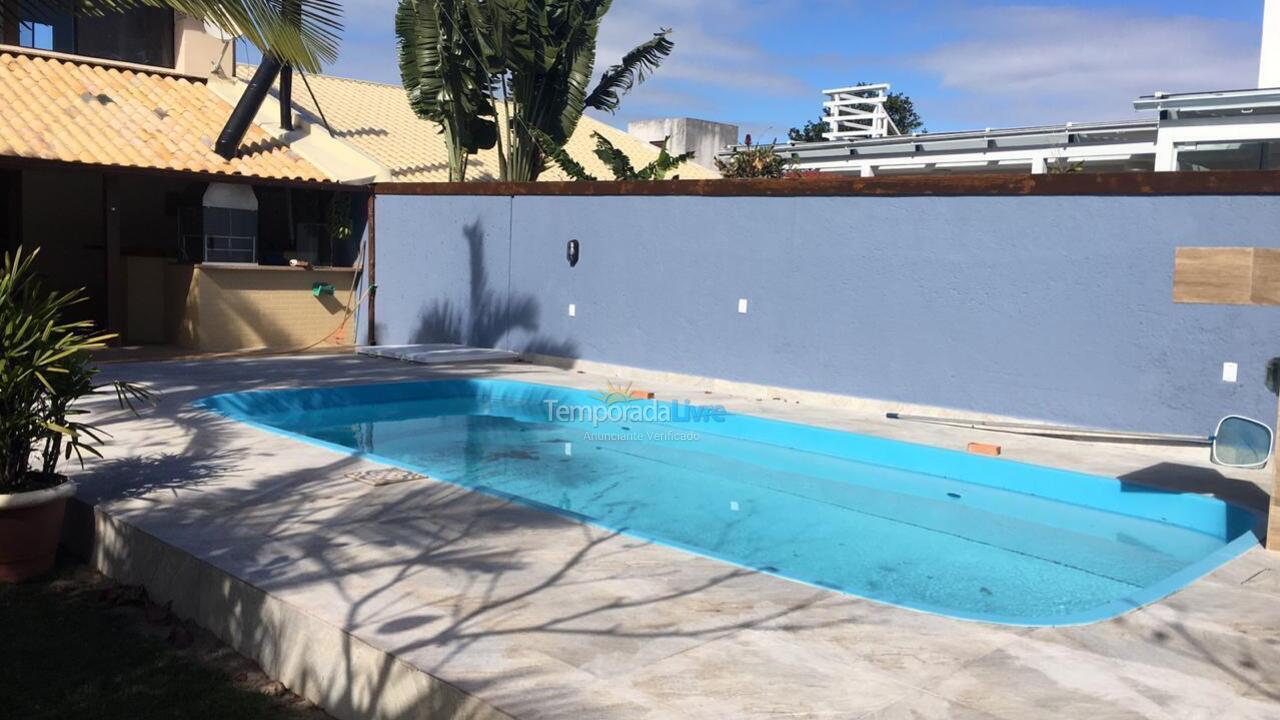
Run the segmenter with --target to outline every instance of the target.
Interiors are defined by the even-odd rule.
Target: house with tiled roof
[[[371,182],[447,180],[444,141],[437,127],[414,116],[401,87],[311,74],[282,97],[278,81],[260,102],[243,103],[253,68],[236,64],[234,37],[166,9],[145,7],[96,18],[50,15],[18,0],[0,1],[0,163],[0,248],[41,247],[40,269],[48,285],[58,289],[85,288],[90,301],[79,306],[82,316],[118,334],[127,344],[175,344],[200,350],[287,349],[354,342],[349,326],[333,331],[354,305]],[[658,155],[654,147],[591,118],[584,118],[568,150],[592,172],[608,175],[592,151],[597,131],[642,165]],[[496,157],[489,151],[470,160],[469,180],[496,179]],[[237,133],[228,134],[237,105],[249,106]],[[683,177],[707,177],[711,172],[689,164]],[[556,168],[541,179],[564,179]]]
[[[314,125],[327,125],[334,135],[356,147],[385,170],[378,182],[445,182],[449,178],[447,154],[439,126],[419,119],[409,106],[405,92],[400,86],[338,77],[310,75],[307,84],[308,92],[294,92],[292,100],[295,109]],[[584,114],[565,149],[594,177],[609,178],[611,172],[595,154],[595,134],[601,134],[641,166],[658,156],[656,148],[646,141]],[[468,181],[496,181],[499,175],[497,149],[481,150],[467,160]],[[709,179],[719,177],[716,172],[690,162],[681,166],[675,173],[685,179]],[[539,176],[539,181],[559,181],[571,179],[553,164]],[[242,64],[237,67],[237,76],[247,83],[256,68]],[[278,96],[278,88],[273,88],[273,97]]]

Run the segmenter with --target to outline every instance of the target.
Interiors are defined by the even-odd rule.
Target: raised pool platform
[[[160,407],[138,419],[98,402],[113,438],[105,457],[80,474],[83,527],[93,527],[92,562],[111,577],[147,586],[152,596],[209,628],[291,688],[339,718],[451,718],[996,717],[1277,717],[1280,704],[1280,560],[1256,548],[1158,602],[1108,621],[1075,627],[1012,627],[966,622],[877,603],[751,571],[428,479],[373,486],[348,476],[379,464],[263,431],[190,404],[214,393],[454,378],[507,379],[594,391],[621,377],[502,362],[432,367],[361,357],[325,356],[111,365],[103,373],[150,382],[165,395]],[[875,413],[821,406],[785,394],[761,395],[646,380],[644,387],[667,399],[689,397],[736,412],[958,450],[971,440],[1002,444],[1006,458],[1186,493],[1208,493],[1257,509],[1266,507],[1265,472],[1222,473],[1206,465],[1202,450],[1074,443],[946,428],[891,425]]]

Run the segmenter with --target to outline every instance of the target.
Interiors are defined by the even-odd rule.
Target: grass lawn
[[[216,641],[210,634],[177,620],[160,607],[147,603],[139,590],[119,587],[82,565],[64,562],[46,579],[18,585],[0,585],[0,715],[27,720],[61,718],[129,719],[177,718],[237,720],[323,718],[327,716],[266,678],[254,665]]]

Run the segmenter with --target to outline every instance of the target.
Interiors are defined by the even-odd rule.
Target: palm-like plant
[[[611,6],[611,0],[565,0],[533,3],[526,0],[503,0],[511,9],[512,41],[506,43],[507,76],[500,89],[509,89],[511,119],[506,123],[504,178],[511,181],[535,181],[543,166],[542,149],[534,131],[543,133],[557,146],[562,148],[573,134],[586,108],[616,111],[621,95],[646,78],[675,47],[664,29],[626,55],[619,64],[610,66],[593,89],[587,90],[593,73],[599,24]]]
[[[311,72],[319,72],[322,62],[331,62],[336,59],[342,31],[342,5],[340,0],[19,0],[19,4],[43,13],[66,13],[95,16],[143,7],[169,8],[182,14],[205,21],[242,35],[263,53],[271,53],[285,62]]]
[[[674,44],[668,36],[671,30],[664,27],[649,40],[634,48],[624,56],[620,63],[609,67],[602,75],[600,80],[585,101],[586,107],[615,113],[619,106],[621,95],[627,94],[637,83],[645,81],[660,65],[663,58],[668,57],[674,48]]]
[[[593,133],[596,143],[595,155],[609,168],[614,180],[627,181],[664,180],[669,172],[692,158],[694,153],[688,152],[673,156],[668,153],[666,147],[668,138],[663,140],[658,157],[640,169],[636,169],[628,156],[600,133]],[[540,145],[540,149],[571,178],[578,181],[593,181],[598,180],[569,155],[562,146],[558,146],[544,133],[535,130],[534,136]],[[678,175],[669,179],[679,179]]]
[[[488,43],[489,28],[476,3],[469,0],[400,0],[395,19],[401,77],[412,108],[419,117],[438,123],[442,129],[448,153],[450,181],[463,181],[465,177],[468,156],[480,150],[494,147],[499,137],[492,93],[493,78],[499,71],[501,62]]]
[[[617,180],[665,180],[669,172],[694,157],[694,152],[690,151],[677,155],[670,155],[666,148],[669,138],[664,139],[660,147],[658,156],[642,168],[636,169],[623,151],[614,146],[609,140],[599,133],[593,133],[597,143],[596,154],[610,169]],[[677,175],[670,179],[680,179]]]
[[[45,292],[33,271],[38,250],[27,254],[20,249],[13,254],[5,253],[0,269],[0,495],[58,484],[56,472],[58,461],[85,454],[100,455],[94,446],[102,441],[102,431],[78,418],[88,412],[76,406],[76,402],[105,388],[113,388],[122,407],[133,407],[133,401],[150,401],[150,393],[142,386],[123,382],[95,385],[92,380],[97,371],[91,364],[87,353],[103,347],[115,335],[94,333],[90,321],[62,321],[62,317],[69,308],[85,299],[80,292]],[[33,453],[39,456],[38,468],[32,466]]]
[[[594,88],[590,89],[599,24],[611,6],[611,0],[400,0],[404,23],[397,22],[402,79],[419,115],[440,123],[453,152],[473,152],[497,144],[501,178],[510,181],[535,181],[543,166],[542,135],[555,147],[562,147],[574,133],[585,108],[616,111],[621,96],[647,77],[675,47],[664,29],[623,57],[621,62],[607,69]],[[458,118],[477,118],[484,129],[483,134],[474,132]],[[489,117],[498,131],[495,143],[488,143]],[[415,6],[411,15],[405,5]]]

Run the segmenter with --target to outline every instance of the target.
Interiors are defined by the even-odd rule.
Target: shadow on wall
[[[469,254],[469,295],[466,306],[447,300],[436,301],[427,307],[410,339],[413,344],[446,342],[486,348],[500,348],[514,330],[525,331],[526,339],[514,346],[508,341],[503,349],[569,358],[578,358],[577,344],[570,340],[553,340],[537,336],[541,311],[539,301],[532,295],[511,294],[504,298],[491,288],[484,258],[485,234],[481,221],[477,220],[463,227]]]

